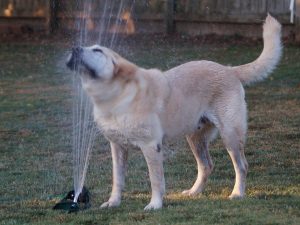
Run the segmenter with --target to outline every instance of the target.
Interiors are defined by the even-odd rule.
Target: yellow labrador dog
[[[215,137],[218,130],[232,160],[236,175],[234,188],[229,198],[242,198],[245,194],[245,183],[248,166],[244,153],[247,125],[247,113],[243,85],[259,81],[267,77],[279,62],[281,54],[281,25],[272,17],[268,15],[263,27],[264,48],[260,56],[252,63],[233,67],[225,66],[209,61],[192,61],[171,69],[165,72],[155,69],[147,69],[141,68],[123,58],[111,50],[101,46],[81,47],[74,48],[68,60],[67,65],[70,69],[80,71],[83,87],[92,100],[94,107],[94,118],[102,132],[110,143],[113,163],[113,183],[111,196],[107,202],[103,203],[101,207],[111,207],[118,206],[121,201],[121,192],[124,186],[124,177],[128,144],[136,146],[140,148],[147,162],[151,184],[152,194],[150,203],[146,206],[145,210],[162,208],[162,201],[165,190],[165,184],[163,166],[163,154],[161,150],[163,139],[178,136],[185,135],[197,162],[198,176],[193,186],[188,190],[182,192],[186,195],[194,195],[203,191],[206,182],[213,168],[213,164],[208,149],[208,145]]]

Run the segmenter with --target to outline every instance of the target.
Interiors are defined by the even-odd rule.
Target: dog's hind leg
[[[225,134],[221,134],[222,137],[227,150],[230,156],[234,166],[235,174],[235,184],[232,192],[230,196],[228,197],[231,199],[236,198],[240,198],[244,197],[245,193],[246,177],[248,168],[248,164],[245,157],[244,152],[244,142],[243,138],[241,138],[238,131],[234,129],[232,132],[225,132]]]
[[[222,121],[222,126],[220,129],[220,133],[226,148],[232,160],[235,172],[235,184],[232,192],[229,197],[230,199],[237,198],[241,198],[245,196],[246,177],[248,169],[248,164],[245,157],[244,153],[244,149],[246,132],[246,114],[245,110],[235,111],[235,119]]]
[[[197,178],[194,184],[191,189],[183,191],[182,194],[187,195],[194,195],[199,193],[203,191],[209,175],[210,175],[213,169],[213,165],[209,152],[208,147],[209,143],[214,137],[216,133],[216,128],[211,124],[206,124],[205,126],[198,131],[193,134],[186,136],[187,140],[196,160],[197,164],[198,172]]]
[[[101,208],[111,207],[115,207],[120,205],[121,201],[121,194],[124,187],[125,179],[125,175],[127,160],[127,150],[126,150],[117,144],[110,142],[112,156],[113,166],[113,182],[111,195],[108,201],[102,204]]]

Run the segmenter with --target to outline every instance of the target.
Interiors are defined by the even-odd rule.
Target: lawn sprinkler
[[[91,206],[90,203],[90,194],[86,187],[83,187],[83,188],[77,200],[77,202],[74,202],[75,192],[74,190],[68,192],[68,194],[58,203],[53,207],[53,210],[63,210],[68,211],[68,213],[78,212],[78,211],[87,209],[88,208]]]

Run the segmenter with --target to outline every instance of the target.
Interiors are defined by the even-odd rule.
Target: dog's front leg
[[[163,153],[162,153],[160,145],[156,145],[154,146],[150,146],[144,147],[143,146],[142,151],[146,160],[149,172],[150,179],[151,183],[152,195],[150,203],[143,209],[146,210],[158,209],[162,207],[162,201],[165,190],[165,184],[163,166]]]
[[[112,156],[113,168],[113,182],[111,195],[108,201],[102,204],[100,208],[111,207],[115,207],[120,205],[121,201],[121,197],[122,189],[124,188],[125,180],[125,176],[127,157],[127,151],[117,144],[112,142],[110,142]]]

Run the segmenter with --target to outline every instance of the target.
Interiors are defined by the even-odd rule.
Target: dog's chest
[[[123,146],[126,145],[130,145],[141,146],[143,142],[144,143],[147,143],[151,138],[151,131],[149,127],[142,123],[137,123],[133,121],[126,119],[117,120],[115,119],[110,119],[112,120],[98,121],[97,121],[99,126],[103,133],[106,138],[115,143],[117,143]]]

